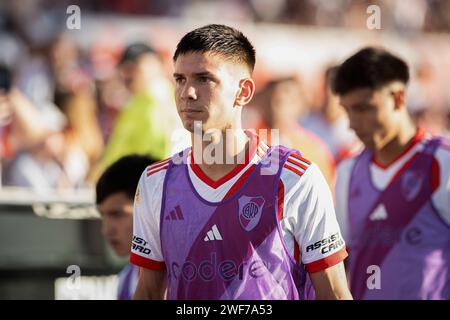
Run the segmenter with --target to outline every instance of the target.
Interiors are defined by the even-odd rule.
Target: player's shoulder
[[[352,169],[355,163],[357,158],[360,156],[361,152],[358,152],[358,154],[353,155],[342,160],[337,164],[337,175],[349,173]]]
[[[280,177],[283,184],[284,184],[285,190],[294,189],[301,186],[306,184],[313,183],[320,178],[321,174],[319,167],[312,161],[300,155],[300,153],[295,150],[288,157],[282,168]]]
[[[164,177],[165,173],[167,170],[169,166],[170,160],[171,162],[172,157],[170,157],[163,160],[156,162],[151,165],[147,166],[145,170],[145,180],[151,180],[153,181],[162,177]]]
[[[439,161],[444,163],[448,163],[450,160],[450,139],[446,137],[439,137],[439,144],[438,146],[435,154]]]
[[[449,191],[450,191],[448,182],[450,182],[450,166],[447,165],[450,163],[450,140],[445,137],[433,137],[438,140],[439,144],[434,154],[434,162],[432,168],[433,171],[431,175],[434,179],[435,182],[438,181],[439,186],[433,195],[433,203],[438,212],[444,221],[446,221],[450,226],[450,220]]]
[[[321,171],[316,163],[294,152],[289,155],[281,170],[280,182],[284,188],[284,200],[286,204],[286,214],[289,216],[293,214],[297,215],[296,210],[291,211],[299,204],[305,204],[313,202],[318,198],[326,199],[329,196],[331,200],[331,195],[329,187]]]
[[[447,165],[450,161],[450,139],[447,137],[438,136],[425,132],[424,136],[421,140],[419,149],[422,153],[426,147],[429,143],[436,142],[438,143],[436,148],[434,152],[434,158],[439,166],[440,167],[447,167]]]
[[[157,189],[162,189],[164,182],[165,177],[171,161],[173,157],[167,158],[154,163],[146,167],[146,168],[142,174],[140,183],[143,188],[151,193],[155,193]]]
[[[306,172],[313,164],[313,162],[306,158],[300,155],[301,154],[297,150],[293,150],[289,155],[286,160],[286,161],[283,166],[282,172],[282,176],[286,172],[287,176],[296,177],[298,180],[298,177],[302,177]]]
[[[154,199],[151,201],[155,201],[162,195],[165,177],[171,161],[173,160],[174,156],[173,156],[154,163],[146,167],[141,176],[139,184],[139,190],[150,199]]]
[[[150,165],[145,169],[144,175],[146,182],[150,181],[151,184],[157,183],[159,181],[163,181],[169,167],[171,163],[177,165],[181,163],[187,162],[187,158],[189,155],[191,148],[186,148],[181,152],[173,154],[172,156],[154,163]]]
[[[433,169],[437,169],[437,172],[439,172],[440,179],[445,185],[445,181],[450,181],[450,166],[448,165],[450,162],[450,140],[442,136],[439,140],[439,144],[434,154],[434,158],[436,166],[433,166]]]

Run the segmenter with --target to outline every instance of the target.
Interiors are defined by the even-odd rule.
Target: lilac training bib
[[[172,159],[165,177],[161,215],[161,244],[168,275],[168,284],[167,299],[289,299],[303,299],[311,292],[305,269],[294,261],[285,248],[277,218],[277,191],[282,166],[292,150],[280,146],[271,148],[238,190],[223,201],[216,203],[208,202],[197,193],[189,177],[187,163],[187,151]]]
[[[349,250],[350,256],[349,263],[352,295],[356,299],[450,299],[450,228],[441,218],[431,202],[432,190],[430,179],[432,163],[435,151],[441,142],[438,138],[428,142],[423,151],[416,154],[404,171],[400,174],[383,190],[379,190],[371,183],[370,168],[372,153],[366,150],[357,159],[351,175],[348,204],[350,233]]]

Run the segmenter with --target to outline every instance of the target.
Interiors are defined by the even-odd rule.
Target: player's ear
[[[251,100],[255,92],[255,85],[254,81],[250,78],[246,78],[239,81],[239,90],[237,95],[235,104],[238,106],[243,106],[249,103]]]
[[[397,90],[393,90],[391,94],[392,94],[394,101],[396,111],[397,110],[402,108],[405,107],[406,103],[406,94],[405,89],[395,89]]]

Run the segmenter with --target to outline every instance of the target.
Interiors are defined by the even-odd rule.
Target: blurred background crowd
[[[348,126],[347,118],[328,85],[334,74],[334,67],[344,58],[364,45],[380,45],[388,47],[407,60],[411,67],[412,79],[409,90],[408,108],[419,125],[436,134],[448,135],[450,128],[450,35],[450,1],[442,0],[375,1],[357,0],[235,0],[225,1],[151,0],[65,1],[31,0],[12,1],[2,0],[0,4],[0,122],[0,150],[2,185],[32,188],[36,192],[43,193],[92,187],[104,168],[125,154],[142,153],[162,159],[187,146],[189,138],[177,117],[173,99],[171,55],[179,38],[190,29],[211,22],[227,23],[243,30],[255,45],[257,53],[255,76],[257,93],[251,105],[246,108],[244,120],[246,128],[280,128],[280,142],[299,149],[318,164],[332,186],[336,164],[360,148],[359,142]],[[81,8],[80,29],[69,30],[66,23],[70,13],[65,11],[73,3]],[[368,7],[375,4],[380,8],[381,30],[371,30],[367,27]]]

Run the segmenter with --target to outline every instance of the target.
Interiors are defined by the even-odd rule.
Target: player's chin
[[[376,145],[374,141],[369,139],[364,140],[360,139],[365,147],[366,148],[373,151],[377,149]]]
[[[205,121],[204,120],[199,118],[200,119],[183,119],[183,124],[184,128],[190,132],[194,133],[196,131],[202,132],[205,125]]]
[[[188,131],[192,133],[194,132],[194,121],[187,121],[183,120],[183,127]]]
[[[366,134],[357,133],[357,136],[362,143],[363,143],[365,147],[369,149],[373,149],[374,145],[374,142],[370,135]]]

